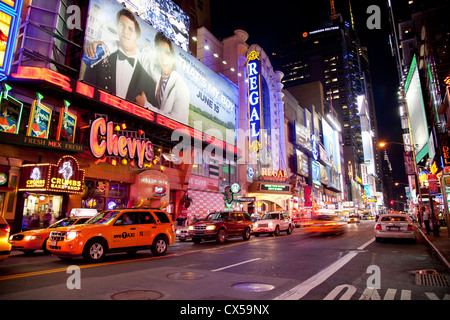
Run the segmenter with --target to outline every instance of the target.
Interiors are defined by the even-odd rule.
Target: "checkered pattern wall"
[[[191,204],[188,209],[183,207],[182,212],[182,216],[186,215],[189,223],[191,223],[194,217],[197,216],[198,219],[206,217],[211,212],[224,210],[225,207],[224,202],[224,196],[222,193],[214,192],[209,192],[198,190],[189,190],[188,193],[189,196],[192,200]]]

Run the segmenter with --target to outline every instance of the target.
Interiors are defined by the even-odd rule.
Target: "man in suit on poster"
[[[123,9],[118,12],[116,17],[117,25],[117,32],[119,39],[119,49],[92,67],[87,67],[83,80],[87,83],[91,84],[105,91],[132,102],[137,103],[137,97],[145,97],[146,101],[155,107],[156,103],[155,97],[156,83],[145,70],[137,59],[138,51],[138,45],[141,34],[141,30],[138,22],[133,13],[126,9]]]

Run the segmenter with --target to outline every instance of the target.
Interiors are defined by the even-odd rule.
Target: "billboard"
[[[172,40],[132,13],[114,0],[91,0],[84,44],[83,63],[79,78],[84,82],[144,108],[205,132],[209,129],[219,130],[224,141],[226,129],[235,129],[236,109],[238,102],[238,88],[231,82],[215,73],[181,48],[173,44]],[[218,133],[208,133],[219,138]]]
[[[422,150],[428,143],[429,136],[428,133],[428,126],[426,117],[420,80],[416,57],[414,57],[410,68],[405,87],[406,89],[406,98],[409,115],[410,117],[412,140],[415,146],[416,158],[420,151],[422,156],[426,154]],[[422,159],[416,159],[417,162]]]
[[[117,2],[122,3],[132,12],[136,13],[142,20],[147,21],[156,29],[162,31],[166,36],[170,38],[180,47],[187,51],[189,46],[189,29],[190,19],[188,15],[182,11],[180,7],[170,0],[129,0],[125,1],[121,0],[117,0]]]
[[[341,159],[340,147],[339,138],[339,133],[332,128],[328,123],[328,122],[323,119],[322,122],[323,138],[323,142],[330,166],[329,180],[328,185],[333,188],[340,189],[340,185]]]

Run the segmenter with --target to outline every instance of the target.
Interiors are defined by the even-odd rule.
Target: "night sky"
[[[281,44],[288,43],[300,37],[303,32],[318,29],[321,23],[329,20],[330,0],[297,1],[287,0],[267,1],[226,0],[228,1],[211,0],[212,32],[217,38],[222,39],[233,35],[235,29],[242,29],[249,33],[248,44],[258,44],[270,55],[271,49]],[[368,48],[369,58],[379,133],[380,140],[402,142],[402,133],[397,101],[397,92],[399,85],[395,61],[392,56],[389,41],[390,28],[387,1],[375,0],[352,0],[351,5],[356,28],[362,45]],[[402,147],[397,145],[391,145],[388,150],[388,154],[393,166],[396,181],[406,182],[403,162]],[[381,10],[381,28],[370,30],[367,26],[367,21],[372,13],[365,13],[370,5],[378,5]],[[409,16],[405,8],[406,0],[391,0],[396,20]],[[336,12],[341,14],[346,21],[350,21],[349,0],[335,0]]]

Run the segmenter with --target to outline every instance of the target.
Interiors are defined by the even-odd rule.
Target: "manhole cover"
[[[175,273],[172,273],[166,276],[168,277],[168,278],[176,280],[196,280],[201,279],[207,277],[207,275],[201,273],[189,272],[179,272]]]
[[[424,273],[420,274],[416,274],[415,277],[415,281],[416,285],[427,286],[434,286],[449,287],[449,283],[447,278],[445,276],[437,274],[429,273],[422,274]]]
[[[275,288],[275,286],[269,284],[259,283],[252,283],[248,282],[250,283],[237,283],[232,285],[232,288],[240,291],[249,292],[262,292],[269,291]]]
[[[115,294],[110,297],[114,300],[157,300],[163,297],[164,296],[161,292],[150,290],[126,290],[128,291],[123,291]]]

